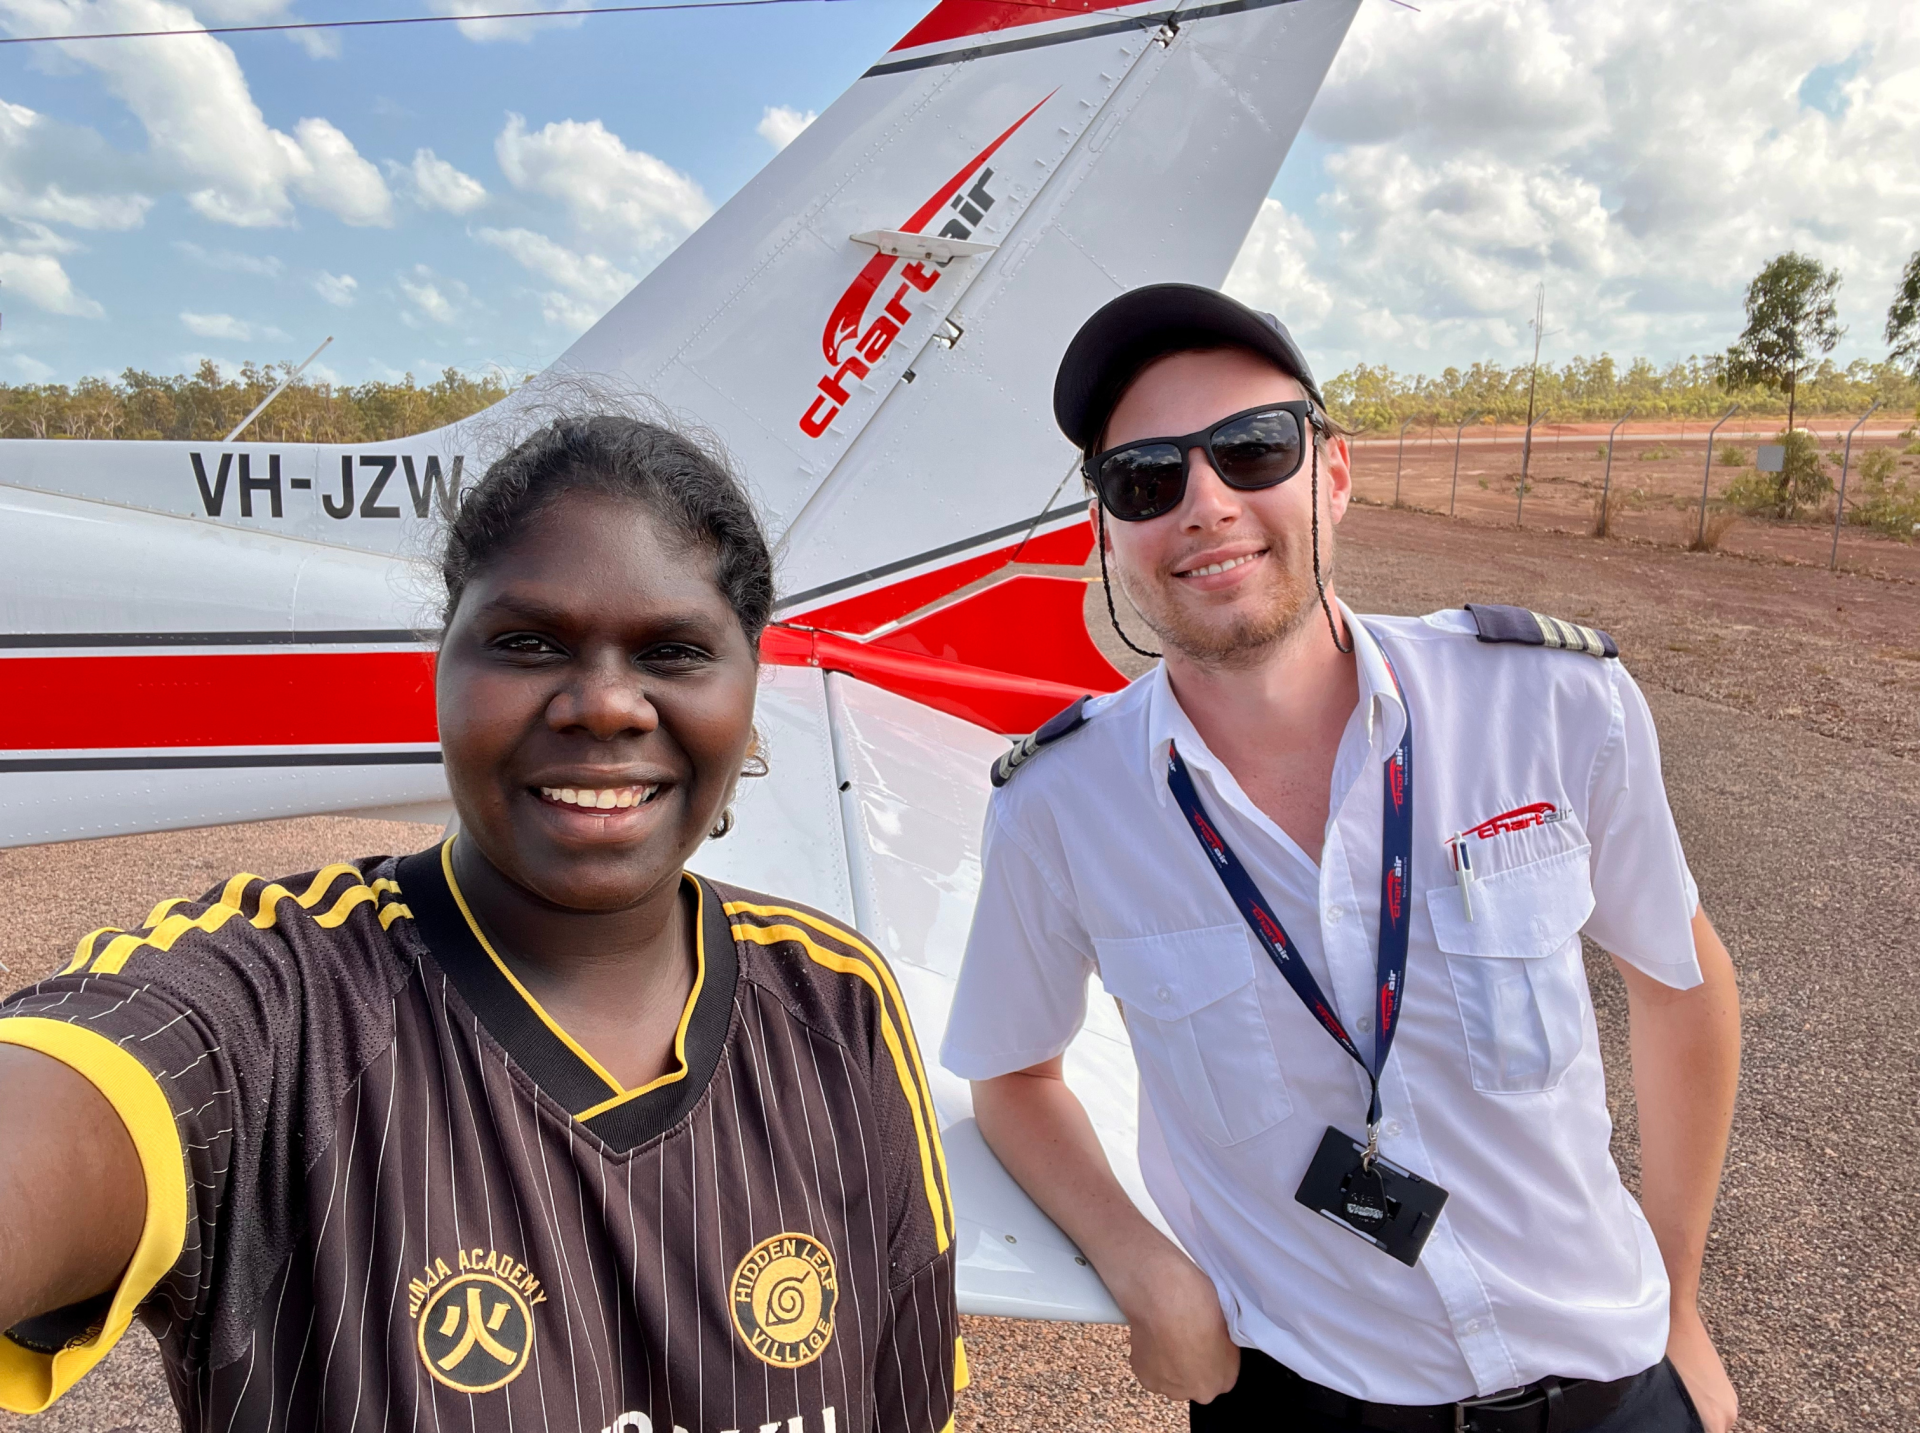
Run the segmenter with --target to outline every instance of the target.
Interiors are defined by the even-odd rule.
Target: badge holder
[[[1375,1149],[1330,1126],[1327,1130],[1295,1196],[1296,1201],[1348,1230],[1409,1267],[1414,1267],[1448,1197],[1445,1189],[1379,1156]]]

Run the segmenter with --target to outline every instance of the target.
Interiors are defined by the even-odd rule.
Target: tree
[[[1815,353],[1824,356],[1832,351],[1846,330],[1837,323],[1836,293],[1842,279],[1837,269],[1825,269],[1817,260],[1789,251],[1768,262],[1750,283],[1745,300],[1748,326],[1728,353],[1723,378],[1728,390],[1757,385],[1785,391],[1788,402],[1788,431],[1792,432],[1796,389],[1801,372]]]
[[[1890,348],[1889,362],[1909,367],[1916,377],[1920,377],[1920,250],[1916,250],[1907,263],[1900,286],[1888,311],[1885,338]]]

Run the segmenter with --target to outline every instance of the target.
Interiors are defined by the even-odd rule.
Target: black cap
[[[1053,399],[1055,418],[1063,433],[1082,451],[1091,450],[1128,383],[1150,362],[1171,352],[1230,345],[1245,348],[1267,358],[1300,383],[1315,406],[1325,411],[1325,402],[1297,344],[1276,316],[1254,310],[1214,289],[1182,283],[1163,283],[1137,288],[1107,303],[1084,323],[1066,350],[1057,373]]]

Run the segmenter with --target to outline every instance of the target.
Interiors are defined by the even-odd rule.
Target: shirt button
[[[1158,1000],[1163,1003],[1168,1003],[1171,999],[1171,992],[1167,987],[1163,986],[1157,989],[1155,993]]]
[[[1469,1321],[1462,1326],[1462,1332],[1468,1335],[1478,1335],[1484,1330],[1484,1322],[1477,1318]]]
[[[1328,923],[1336,925],[1340,923],[1343,917],[1343,907],[1333,906],[1328,909],[1326,919]]]
[[[1403,1132],[1403,1126],[1398,1120],[1390,1120],[1383,1126],[1383,1132],[1390,1137],[1399,1137]]]
[[[1362,1033],[1370,1033],[1372,1029],[1372,1024],[1371,1017],[1367,1015],[1362,1015],[1357,1019],[1356,1024],[1358,1030]]]

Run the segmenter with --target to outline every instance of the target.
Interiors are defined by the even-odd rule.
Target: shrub
[[[1717,550],[1724,537],[1739,520],[1741,514],[1725,506],[1714,506],[1709,508],[1704,525],[1697,524],[1687,534],[1686,548],[1690,551],[1710,552]]]
[[[1662,461],[1670,459],[1676,456],[1676,450],[1657,444],[1649,448],[1642,449],[1636,456],[1639,461]]]
[[[1744,452],[1739,448],[1732,446],[1726,446],[1718,449],[1717,461],[1721,466],[1736,467],[1746,466],[1748,460]]]
[[[1920,524],[1920,490],[1911,485],[1906,477],[1897,473],[1898,461],[1891,449],[1875,449],[1868,454],[1861,465],[1857,504],[1849,515],[1850,521],[1894,537],[1911,541]]]
[[[1791,520],[1814,508],[1833,491],[1833,485],[1814,436],[1802,428],[1781,435],[1780,442],[1785,448],[1783,472],[1777,473],[1749,472],[1734,480],[1725,494],[1725,502],[1746,514]]]

